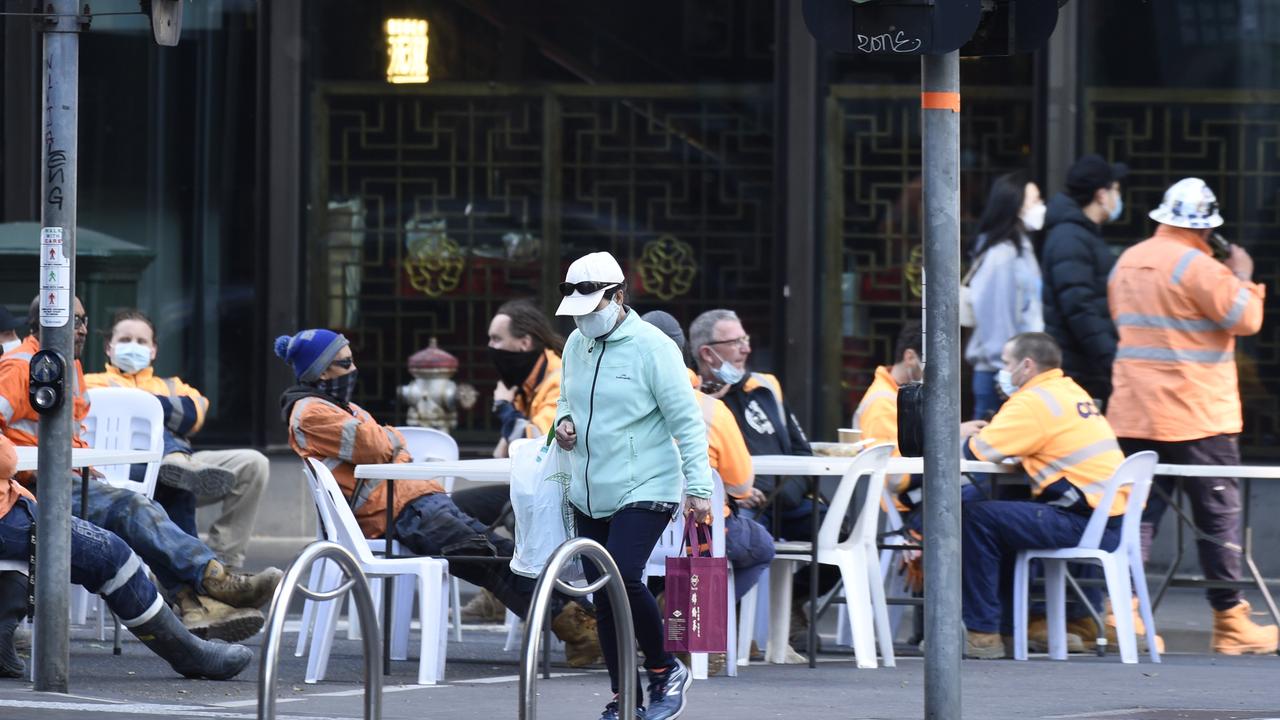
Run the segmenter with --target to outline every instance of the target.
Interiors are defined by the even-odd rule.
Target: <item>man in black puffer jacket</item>
[[[1101,237],[1101,225],[1119,219],[1123,209],[1120,182],[1128,172],[1124,164],[1109,164],[1100,155],[1083,156],[1073,164],[1068,173],[1065,191],[1054,196],[1048,204],[1046,222],[1047,235],[1042,255],[1043,287],[1043,306],[1045,329],[1061,346],[1063,357],[1062,369],[1096,399],[1105,402],[1111,391],[1111,366],[1116,352],[1117,334],[1108,309],[1107,278],[1117,259]]]

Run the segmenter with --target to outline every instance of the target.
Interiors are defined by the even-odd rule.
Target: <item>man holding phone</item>
[[[1263,321],[1265,287],[1252,281],[1254,262],[1244,249],[1229,244],[1221,261],[1215,260],[1211,240],[1223,222],[1214,192],[1199,178],[1185,178],[1168,189],[1160,206],[1148,214],[1158,224],[1154,236],[1126,250],[1119,258],[1109,282],[1109,307],[1120,336],[1113,371],[1113,392],[1106,414],[1127,454],[1152,449],[1168,464],[1240,465],[1238,438],[1243,426],[1234,338],[1257,334]],[[1184,487],[1190,497],[1196,525],[1207,535],[1198,542],[1200,560],[1206,579],[1233,581],[1241,580],[1241,501],[1236,478],[1186,478]],[[1221,654],[1274,653],[1277,649],[1277,627],[1255,625],[1240,589],[1216,588],[1206,591],[1214,616],[1212,650]],[[1172,478],[1160,478],[1144,512],[1142,531],[1144,557],[1167,506],[1166,496],[1174,486]]]

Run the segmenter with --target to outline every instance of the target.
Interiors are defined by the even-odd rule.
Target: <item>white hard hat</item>
[[[1149,213],[1150,218],[1162,224],[1185,228],[1198,229],[1217,228],[1225,222],[1218,211],[1219,205],[1213,191],[1200,178],[1185,178],[1172,185],[1165,193],[1161,204]]]
[[[563,316],[581,316],[595,311],[601,299],[610,286],[616,287],[626,280],[618,261],[609,252],[598,252],[586,255],[573,262],[568,269],[565,280],[560,287],[561,293],[564,297],[557,310],[556,315]],[[577,287],[580,283],[595,284],[598,288],[584,294],[581,287]]]

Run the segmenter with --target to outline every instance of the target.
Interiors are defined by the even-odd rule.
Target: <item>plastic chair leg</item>
[[[449,580],[451,599],[451,603],[453,611],[453,639],[457,642],[462,642],[462,606],[460,600],[460,590],[458,578],[450,576]]]
[[[416,577],[403,575],[396,578],[394,584],[391,625],[392,629],[391,644],[391,660],[406,660],[408,656],[408,649],[414,604],[414,594],[418,589],[419,583],[415,582]],[[389,577],[386,582],[390,581]]]
[[[304,600],[297,641],[294,653],[294,657],[302,657],[306,652],[315,620],[317,603],[309,599]],[[323,558],[313,564],[306,587],[322,591],[329,589],[324,583],[328,561]]]
[[[418,673],[418,685],[435,685],[442,674],[443,655],[440,651],[440,635],[443,630],[440,623],[432,620],[441,618],[440,607],[444,601],[440,569],[436,566],[429,566],[420,571],[416,579],[419,596],[419,614],[421,621],[420,655]]]
[[[1150,659],[1154,663],[1160,663],[1161,659],[1156,640],[1156,631],[1147,582],[1140,555],[1140,550],[1135,548],[1131,551],[1131,555],[1137,555],[1136,561],[1131,558],[1130,563],[1131,576],[1139,601],[1139,610],[1144,624]]]
[[[1050,659],[1067,660],[1065,606],[1066,592],[1065,583],[1066,565],[1063,560],[1042,560],[1045,569],[1046,613]]]
[[[1029,592],[1029,571],[1030,561],[1023,553],[1019,553],[1015,562],[1013,585],[1013,604],[1014,659],[1025,661],[1028,657]]]
[[[316,618],[304,681],[308,684],[314,684],[324,679],[340,612],[343,598],[337,598],[330,601],[319,603],[316,612]],[[367,629],[376,632],[377,628]]]
[[[504,645],[504,652],[509,652],[514,649],[519,648],[522,643],[522,639],[520,630],[521,626],[521,621],[518,615],[507,608],[504,623],[507,633]]]
[[[896,659],[894,649],[894,633],[890,620],[885,595],[885,590],[875,547],[872,545],[865,548],[867,582],[870,592],[871,609],[882,662],[885,667],[896,667]]]
[[[841,555],[838,565],[845,585],[846,609],[852,630],[854,650],[857,667],[865,669],[873,669],[877,667],[877,663],[874,626],[871,609],[871,598],[867,580],[867,566],[855,555]]]
[[[737,665],[742,666],[749,665],[751,643],[753,642],[757,600],[759,594],[760,584],[758,583],[743,595],[739,607],[740,615],[737,632],[737,652],[735,660]]]
[[[738,655],[737,638],[737,632],[738,624],[736,598],[736,585],[735,576],[730,565],[727,587],[726,650],[725,675],[729,677],[734,677],[738,675],[736,659]]]
[[[776,664],[784,664],[786,659],[786,651],[789,645],[790,618],[792,601],[792,579],[795,563],[789,560],[774,561],[771,568],[770,589],[770,613],[768,643],[766,651],[767,661]]]
[[[1102,561],[1103,569],[1107,588],[1116,620],[1116,633],[1122,662],[1126,664],[1134,664],[1138,663],[1136,637],[1134,629],[1132,613],[1130,609],[1132,594],[1127,568],[1122,567],[1117,556],[1111,555]]]

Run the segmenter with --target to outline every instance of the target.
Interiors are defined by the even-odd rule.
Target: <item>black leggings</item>
[[[673,665],[673,658],[663,647],[663,625],[655,599],[642,580],[645,566],[661,534],[672,519],[669,513],[641,508],[624,508],[607,519],[592,519],[576,511],[577,536],[591,539],[604,546],[616,563],[624,581],[631,608],[634,630],[639,647],[645,656],[644,668],[659,670]],[[594,594],[600,643],[609,673],[613,692],[618,693],[619,686],[616,632],[611,605],[607,593],[603,590]],[[593,563],[587,561],[582,564],[588,582],[594,582],[600,575]]]

